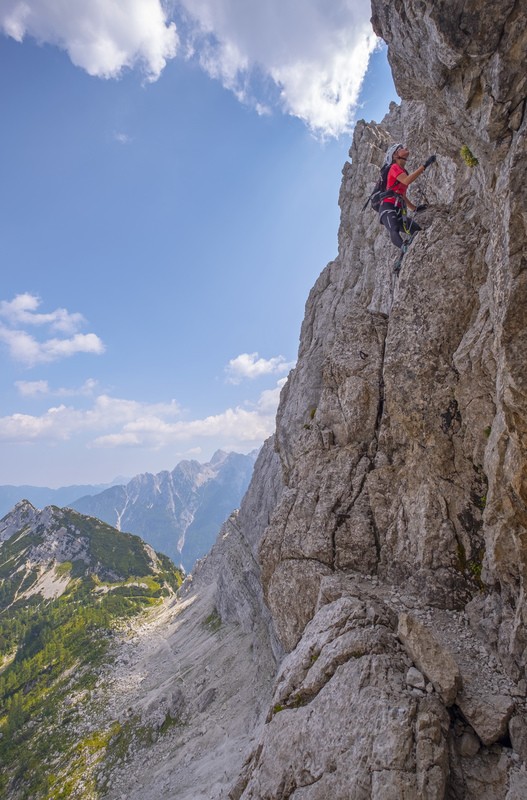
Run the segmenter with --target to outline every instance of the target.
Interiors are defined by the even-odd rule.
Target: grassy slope
[[[59,598],[43,601],[40,595],[21,597],[21,590],[29,587],[36,578],[35,570],[13,571],[23,563],[28,547],[39,543],[39,533],[21,531],[0,547],[0,663],[3,667],[0,678],[0,796],[14,800],[51,800],[57,798],[97,798],[104,783],[104,766],[126,749],[128,733],[118,722],[109,720],[107,728],[99,731],[85,730],[83,723],[83,706],[92,702],[92,691],[103,667],[111,657],[113,632],[122,620],[160,602],[162,597],[180,585],[183,576],[165,556],[159,556],[154,566],[140,538],[124,534],[98,521],[73,512],[61,513],[59,526],[71,527],[89,543],[89,561],[66,562],[52,567],[59,574],[69,573],[71,579],[67,589]]]

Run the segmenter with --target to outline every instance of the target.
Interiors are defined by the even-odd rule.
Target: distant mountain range
[[[26,500],[39,509],[48,506],[69,507],[85,515],[98,518],[116,529],[137,535],[190,572],[196,561],[210,550],[223,523],[235,508],[239,506],[251,479],[257,451],[246,455],[221,451],[216,452],[209,463],[203,464],[193,460],[182,461],[171,471],[141,474],[122,484],[71,486],[54,489],[30,486],[0,486],[0,516],[6,515],[20,500]]]
[[[234,509],[239,506],[250,481],[257,451],[247,455],[217,451],[209,463],[203,464],[193,460],[182,461],[171,472],[165,471],[155,474],[145,473],[135,477],[125,485],[110,487],[97,494],[85,496],[70,502],[69,506],[80,512],[103,520],[119,530],[137,534],[157,550],[165,553],[188,572],[192,570],[196,560],[204,556],[211,548],[223,523]]]
[[[24,499],[28,501],[37,508],[41,509],[52,504],[59,507],[68,506],[77,499],[86,495],[97,494],[112,486],[122,484],[129,478],[117,478],[110,483],[94,485],[74,485],[53,489],[46,487],[38,487],[30,485],[0,485],[0,518],[13,509],[16,504]]]

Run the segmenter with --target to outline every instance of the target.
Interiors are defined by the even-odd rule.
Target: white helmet
[[[404,147],[403,143],[399,143],[391,145],[387,150],[385,157],[384,165],[389,165],[392,163],[394,154],[399,149]]]

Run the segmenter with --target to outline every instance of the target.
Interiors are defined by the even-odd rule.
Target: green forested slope
[[[126,731],[114,720],[100,730],[92,730],[84,724],[83,709],[93,703],[92,690],[104,667],[112,657],[112,641],[120,622],[158,603],[181,584],[182,575],[166,557],[155,553],[137,537],[122,533],[99,521],[68,510],[46,509],[46,515],[31,508],[30,519],[0,545],[0,796],[14,800],[33,800],[70,797],[97,798],[104,787],[104,763],[109,762],[125,747]],[[60,587],[60,594],[46,598],[35,589],[47,582],[48,586]],[[69,552],[80,556],[64,561]],[[86,768],[100,763],[100,770]]]

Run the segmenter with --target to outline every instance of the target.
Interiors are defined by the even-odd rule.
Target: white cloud
[[[67,334],[76,332],[85,321],[81,313],[71,313],[61,308],[46,314],[36,312],[42,301],[39,297],[26,293],[17,295],[12,301],[0,301],[0,314],[10,325],[32,325],[37,326],[48,325],[54,330]]]
[[[262,443],[274,430],[274,417],[261,414],[259,410],[250,410],[240,407],[230,408],[219,414],[196,420],[175,422],[171,423],[157,417],[143,417],[125,425],[120,432],[98,437],[93,444],[98,447],[141,446],[156,449],[170,444],[199,439],[216,439],[220,438],[245,445],[250,442],[255,446]]]
[[[102,354],[106,348],[100,338],[94,333],[83,334],[75,331],[86,321],[80,313],[71,313],[61,308],[49,313],[44,314],[36,312],[42,301],[37,297],[27,293],[16,296],[12,301],[0,301],[0,319],[5,319],[5,324],[0,321],[0,341],[5,344],[12,359],[29,367],[42,363],[48,363],[80,353]],[[26,331],[17,326],[49,326],[52,331],[71,335],[66,338],[53,337],[40,341]]]
[[[359,93],[370,55],[378,40],[372,32],[370,0],[210,0],[115,0],[70,0],[60,3],[55,0],[2,0],[0,11],[0,30],[21,42],[26,35],[56,45],[67,51],[72,61],[92,75],[106,78],[119,76],[124,68],[142,67],[151,81],[158,78],[166,64],[179,51],[188,57],[195,57],[210,76],[221,81],[240,101],[251,104],[258,113],[266,113],[277,101],[284,112],[300,118],[317,134],[337,136],[350,130]],[[169,4],[175,14],[184,15],[185,41],[180,45],[175,23],[168,18]]]
[[[239,383],[244,379],[254,379],[264,375],[279,374],[289,371],[294,366],[294,362],[288,362],[282,355],[268,359],[261,358],[257,352],[252,353],[243,353],[230,360],[225,370],[228,382],[235,384]]]
[[[229,408],[217,414],[193,420],[167,418],[166,409],[162,407],[145,406],[136,417],[122,425],[121,429],[94,439],[92,446],[106,448],[138,446],[156,449],[184,442],[194,443],[198,440],[209,440],[221,443],[216,446],[224,446],[228,441],[229,447],[236,448],[257,447],[274,431],[276,411],[282,380],[278,388],[263,392],[256,404]]]
[[[50,389],[48,381],[44,380],[32,381],[16,381],[15,384],[21,396],[28,397],[42,395],[50,395],[60,397],[87,396],[93,395],[98,383],[95,379],[89,378],[79,388],[66,388]]]
[[[287,378],[282,378],[277,383],[275,388],[263,391],[260,396],[258,404],[258,408],[261,413],[268,414],[275,414],[279,402],[281,389],[285,385]]]
[[[62,3],[55,0],[2,0],[0,12],[0,30],[18,41],[29,35],[39,41],[56,45],[66,51],[74,64],[82,68],[91,75],[106,78],[117,77],[123,69],[140,65],[150,80],[158,78],[168,59],[175,57],[178,45],[178,39],[175,23],[167,21],[167,15],[160,0],[68,0]]]
[[[43,380],[37,381],[16,381],[15,384],[20,394],[26,397],[49,394],[49,386],[47,381]]]
[[[202,66],[211,76],[218,78],[242,100],[250,100],[249,71],[256,70],[271,79],[279,90],[282,106],[286,112],[300,118],[315,132],[335,136],[349,130],[370,55],[378,40],[373,33],[370,22],[371,11],[370,0],[265,0],[181,0],[182,5],[197,22],[194,47]]]
[[[17,330],[10,330],[0,325],[0,341],[6,345],[12,359],[30,367],[38,364],[51,362],[80,353],[102,354],[106,348],[98,336],[92,333],[86,334],[76,334],[68,339],[59,339],[55,338],[40,342],[26,332]]]
[[[60,388],[55,390],[51,390],[51,394],[58,396],[92,396],[98,385],[98,381],[92,378],[88,378],[79,388]]]
[[[40,416],[16,413],[12,415],[0,418],[0,440],[8,441],[27,442],[39,440],[54,441],[68,440],[81,432],[96,433],[115,427],[119,428],[146,418],[170,419],[180,414],[179,406],[175,402],[158,404],[145,404],[135,401],[110,397],[104,394],[96,397],[90,409],[78,409],[70,405],[61,404],[50,408]]]
[[[115,141],[116,141],[120,144],[128,144],[132,141],[131,137],[127,134],[123,132],[115,132],[113,137]]]
[[[247,449],[259,446],[274,430],[276,409],[282,380],[274,389],[264,391],[256,404],[240,405],[200,419],[183,419],[181,410],[177,402],[151,404],[100,395],[95,398],[90,408],[80,409],[64,404],[51,407],[40,416],[17,413],[0,418],[0,441],[21,443],[40,442],[58,443],[80,436],[89,437],[89,446],[100,448],[142,447],[156,450],[187,442],[195,447],[200,442],[214,442],[214,446]],[[34,391],[45,390],[45,382],[32,382]],[[24,386],[31,394],[31,383]]]

